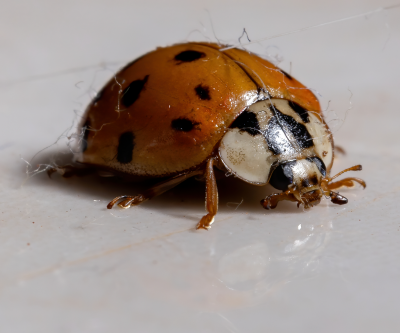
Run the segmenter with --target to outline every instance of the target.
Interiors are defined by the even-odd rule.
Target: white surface
[[[58,2],[41,0],[3,3],[0,15],[0,111],[2,116],[0,149],[1,191],[0,246],[0,332],[364,332],[398,332],[400,297],[400,243],[399,192],[400,188],[399,109],[400,9],[266,41],[250,48],[265,55],[283,55],[282,67],[300,80],[318,91],[334,130],[336,143],[346,149],[347,155],[335,160],[334,171],[360,163],[365,169],[356,175],[366,179],[368,187],[340,191],[350,199],[347,206],[335,206],[327,201],[305,213],[293,203],[281,203],[275,211],[264,211],[258,202],[272,189],[252,187],[230,177],[219,182],[220,210],[211,231],[195,231],[194,227],[204,212],[204,184],[189,182],[142,206],[125,210],[105,210],[106,203],[115,196],[124,193],[136,193],[142,187],[94,177],[64,179],[40,174],[23,183],[25,166],[19,155],[28,160],[37,152],[52,143],[77,119],[74,112],[81,113],[90,97],[119,66],[155,47],[190,39],[214,39],[211,29],[210,15],[217,37],[231,42],[238,38],[245,27],[252,40],[365,12],[393,2],[387,1],[202,1],[78,1]],[[66,146],[68,140],[62,139],[58,145],[40,154],[35,163],[45,162]],[[340,124],[350,106],[344,125]]]

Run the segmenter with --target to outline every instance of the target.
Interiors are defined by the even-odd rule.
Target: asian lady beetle
[[[110,80],[88,107],[82,124],[83,138],[82,150],[77,158],[79,162],[110,171],[115,174],[166,179],[143,193],[134,196],[123,195],[112,200],[107,206],[110,210],[117,201],[120,207],[125,208],[142,203],[172,188],[190,177],[202,174],[206,182],[206,214],[197,225],[197,229],[209,229],[218,210],[218,194],[214,168],[230,173],[248,183],[260,186],[269,184],[283,192],[270,195],[260,202],[265,209],[274,209],[280,200],[290,200],[309,208],[319,203],[322,196],[329,197],[334,204],[346,204],[348,199],[333,191],[343,186],[350,187],[357,183],[365,187],[365,182],[358,178],[348,178],[335,182],[331,182],[344,172],[361,170],[361,165],[354,166],[334,176],[330,176],[334,156],[332,135],[323,118],[319,102],[313,93],[291,76],[257,55],[238,49],[221,50],[222,46],[211,43],[185,43],[157,49],[130,63],[116,74],[114,79]]]

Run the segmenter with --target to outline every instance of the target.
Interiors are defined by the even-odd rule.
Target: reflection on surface
[[[327,244],[332,227],[331,223],[316,226],[303,223],[303,227],[296,226],[291,233],[284,234],[286,239],[278,242],[274,241],[258,242],[241,247],[231,252],[225,254],[218,260],[218,278],[226,287],[233,291],[241,292],[245,296],[249,302],[260,300],[269,292],[294,279],[299,278],[311,278],[318,265],[318,256]]]
[[[251,223],[241,230],[230,220],[213,232],[191,233],[184,232],[170,236],[160,241],[158,254],[154,255],[158,266],[136,273],[142,276],[141,286],[151,288],[151,295],[165,299],[169,299],[201,311],[211,312],[252,305],[261,302],[292,281],[300,279],[309,279],[315,277],[318,270],[318,258],[329,242],[332,226],[330,222],[318,225],[303,221],[300,229],[297,221],[285,221],[285,214],[279,214],[281,223],[269,224],[265,222],[265,218],[257,219],[240,215],[243,224],[247,218]],[[162,275],[154,273],[163,271]]]
[[[242,283],[256,281],[265,276],[269,260],[268,249],[265,243],[257,243],[242,247],[230,253],[225,254],[219,261],[218,268],[218,275],[221,281],[222,281],[228,286],[233,286]]]

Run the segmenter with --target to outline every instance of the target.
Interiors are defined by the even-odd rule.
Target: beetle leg
[[[118,206],[122,208],[128,208],[132,205],[137,205],[147,200],[148,200],[155,196],[151,194],[150,189],[146,191],[145,190],[144,194],[140,194],[135,196],[122,195],[115,198],[107,205],[107,208],[110,209],[119,201]]]
[[[349,177],[351,178],[347,178],[328,184],[327,187],[329,190],[333,190],[338,189],[342,187],[351,187],[355,186],[355,183],[359,183],[361,185],[365,188],[366,187],[366,183],[362,179],[353,177]]]
[[[336,192],[332,192],[334,191],[330,192],[331,202],[335,204],[341,205],[346,204],[348,203],[348,199],[345,197]]]
[[[267,210],[276,208],[279,201],[287,200],[297,202],[299,202],[296,198],[292,193],[283,192],[281,193],[275,193],[267,197],[260,202],[263,207],[263,208],[267,209]]]
[[[206,211],[209,213],[202,217],[202,218],[198,224],[197,223],[196,229],[205,229],[207,230],[211,228],[211,224],[214,222],[214,218],[217,213],[218,209],[218,191],[213,167],[214,159],[210,158],[207,162],[205,171],[206,187]]]
[[[111,209],[119,201],[118,205],[122,208],[128,208],[133,205],[137,205],[143,202],[151,199],[171,189],[179,184],[185,180],[191,177],[201,173],[201,171],[196,171],[190,173],[176,176],[159,183],[140,194],[133,196],[125,195],[119,196],[113,199],[107,206],[108,209]]]

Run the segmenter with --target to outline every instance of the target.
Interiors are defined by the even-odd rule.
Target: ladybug
[[[334,146],[332,134],[324,120],[319,101],[311,91],[290,75],[259,56],[241,49],[229,48],[212,43],[196,43],[179,44],[161,48],[146,54],[125,66],[105,86],[87,108],[81,127],[83,138],[77,161],[114,174],[138,178],[160,178],[160,183],[137,195],[122,195],[112,200],[106,207],[110,209],[117,203],[122,209],[139,204],[161,194],[193,176],[204,177],[206,184],[206,213],[197,224],[197,229],[209,229],[218,210],[218,192],[214,168],[230,174],[248,183],[259,186],[269,184],[282,192],[269,195],[260,202],[265,209],[274,209],[281,200],[292,201],[307,208],[317,205],[323,196],[329,197],[334,204],[345,204],[348,200],[333,190],[344,186],[351,187],[358,183],[365,187],[365,181],[355,177],[332,181],[344,172],[361,170],[361,165],[353,166],[332,177],[330,175],[334,157]]]

